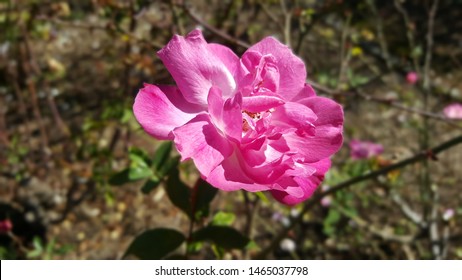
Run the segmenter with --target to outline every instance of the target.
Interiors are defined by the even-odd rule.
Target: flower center
[[[252,112],[245,110],[242,111],[242,128],[243,134],[245,134],[249,131],[260,131],[261,133],[261,130],[266,128],[266,127],[269,123],[263,120],[268,118],[274,110],[275,109],[270,109],[265,111],[259,112]]]
[[[256,113],[243,110],[242,112],[243,116],[242,123],[242,128],[243,132],[246,132],[252,129],[253,131],[255,128],[256,122],[261,119],[261,113]]]

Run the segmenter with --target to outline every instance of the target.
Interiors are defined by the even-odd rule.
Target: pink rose
[[[13,229],[13,225],[11,221],[8,219],[4,219],[6,220],[0,220],[0,234],[4,233],[8,233],[9,232]]]
[[[330,166],[330,156],[339,150],[342,144],[343,114],[342,107],[332,100],[317,96],[311,86],[305,84],[306,72],[303,61],[292,53],[289,48],[270,36],[250,48],[240,58],[224,45],[206,43],[200,30],[194,30],[185,37],[175,35],[169,43],[157,53],[175,80],[178,86],[152,85],[147,84],[139,91],[134,104],[134,112],[137,119],[146,132],[158,139],[173,140],[183,160],[192,159],[203,178],[213,186],[226,191],[243,189],[251,192],[268,191],[279,201],[285,204],[292,205],[302,202],[312,195]]]
[[[456,103],[454,103],[449,105],[444,108],[443,113],[444,114],[446,118],[453,119],[462,119],[462,104]]]
[[[350,155],[352,159],[365,159],[373,157],[379,155],[383,152],[383,146],[380,144],[372,143],[374,142],[355,140],[351,140],[349,145],[350,147]]]
[[[419,78],[417,73],[415,72],[410,72],[408,73],[407,74],[406,79],[407,83],[411,84],[411,85],[415,84],[418,80]]]

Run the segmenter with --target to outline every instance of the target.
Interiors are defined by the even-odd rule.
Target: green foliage
[[[161,144],[157,149],[152,161],[152,167],[156,170],[158,170],[165,164],[169,157],[170,153],[172,149],[172,143],[173,142],[169,141]]]
[[[141,180],[145,180],[144,184],[142,185],[141,190],[144,194],[148,194],[160,184],[169,171],[178,165],[179,157],[170,158],[170,154],[172,147],[172,142],[163,142],[158,148],[152,159],[149,156],[144,150],[134,147],[129,150],[129,156],[130,162],[129,167],[113,174],[109,179],[109,184],[116,186],[120,186],[124,184]]]
[[[175,230],[166,228],[156,228],[158,229],[148,230],[139,235],[135,239],[130,245],[123,257],[124,259],[129,255],[133,255],[139,259],[146,260],[154,260],[161,259],[165,258],[168,254],[177,249],[185,240],[183,234]]]
[[[219,211],[221,212],[216,213],[213,218],[211,222],[211,225],[218,226],[230,226],[234,221],[236,217],[233,213],[225,212]]]
[[[170,171],[168,179],[166,183],[166,191],[168,196],[172,203],[180,209],[192,220],[198,220],[208,215],[209,207],[210,203],[216,195],[218,190],[203,180],[199,179],[193,189],[191,188],[181,181],[179,177],[179,170],[175,168]]]
[[[216,245],[224,249],[241,249],[245,248],[250,241],[250,239],[239,232],[235,229],[230,227],[225,226],[221,226],[209,225],[193,233],[192,238],[195,241],[210,241]]]
[[[61,246],[57,244],[56,239],[52,238],[48,243],[44,243],[39,237],[34,237],[32,242],[33,248],[27,252],[27,258],[32,259],[52,260],[55,256],[62,255],[72,250],[72,246],[68,245]]]
[[[147,180],[146,181],[141,188],[142,193],[144,194],[148,194],[159,185],[160,181],[157,177],[152,177]]]
[[[10,247],[7,248],[7,247],[0,246],[0,260],[13,260],[17,258],[17,255],[14,249]]]
[[[327,235],[328,236],[332,236],[335,234],[336,230],[336,224],[340,221],[341,215],[337,210],[333,209],[329,209],[328,215],[327,216],[323,221],[323,233]]]
[[[190,197],[191,199],[191,189],[179,179],[179,172],[177,168],[173,168],[169,174],[168,179],[166,183],[166,191],[169,198],[174,205],[180,209],[191,219],[194,217],[192,211]]]
[[[208,216],[209,212],[209,206],[212,201],[215,197],[218,192],[218,189],[212,186],[200,178],[193,189],[192,197],[191,201],[192,205],[193,213],[196,220],[200,220],[203,216],[204,217]]]

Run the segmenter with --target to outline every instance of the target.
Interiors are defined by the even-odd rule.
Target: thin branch
[[[435,0],[431,8],[429,15],[428,27],[428,31],[426,37],[427,44],[427,48],[426,52],[423,76],[423,85],[424,89],[429,90],[430,86],[430,72],[432,56],[433,42],[434,21],[436,14],[436,13],[438,6],[438,0]]]
[[[395,202],[400,209],[403,214],[410,220],[417,225],[421,227],[426,227],[427,225],[423,220],[422,216],[414,211],[409,205],[406,201],[404,201],[398,193],[392,191],[391,195],[392,201]]]
[[[438,206],[439,196],[437,190],[438,189],[433,189],[432,192],[433,196],[432,201],[432,206],[430,219],[429,224],[430,222],[429,231],[431,246],[431,248],[434,259],[442,259],[443,248],[441,247],[438,225]]]
[[[292,19],[291,15],[291,11],[287,9],[286,5],[285,0],[280,0],[281,9],[284,16],[284,40],[286,45],[290,47],[291,47],[291,19]]]
[[[244,234],[250,239],[252,240],[253,238],[253,227],[255,219],[255,217],[258,211],[259,205],[259,199],[255,199],[251,200],[249,196],[248,192],[244,191],[241,193],[243,193],[245,204],[245,209],[246,221],[244,230]],[[244,249],[244,259],[249,259],[248,255],[249,251]]]
[[[394,0],[394,4],[399,13],[402,15],[404,22],[406,30],[406,34],[411,52],[411,56],[413,63],[414,68],[418,73],[422,73],[420,71],[420,67],[418,62],[418,58],[415,54],[414,56],[413,54],[415,47],[414,34],[412,33],[413,27],[413,25],[410,20],[407,12],[403,6],[402,5],[400,0]]]
[[[348,66],[348,64],[351,58],[351,52],[347,50],[346,49],[346,43],[349,32],[349,28],[352,16],[353,15],[349,14],[344,25],[344,27],[342,31],[340,47],[340,69],[337,84],[337,89],[340,89],[344,81],[345,77],[345,73]],[[347,52],[346,54],[344,53]]]
[[[389,71],[392,72],[393,68],[392,62],[391,61],[387,43],[384,34],[383,27],[383,23],[375,5],[375,1],[373,0],[370,0],[366,1],[370,8],[375,18],[376,24],[376,29],[379,42],[383,58]]]
[[[429,158],[430,157],[434,157],[438,154],[452,147],[462,143],[462,134],[428,150],[418,153],[411,157],[377,170],[369,172],[359,176],[352,178],[334,186],[326,191],[316,194],[304,204],[303,208],[298,216],[294,218],[289,226],[281,230],[273,240],[270,245],[263,249],[260,253],[256,255],[254,259],[264,259],[280,242],[287,234],[291,230],[302,221],[304,215],[312,208],[316,205],[318,205],[322,198],[326,196],[347,188],[355,184],[384,175],[390,172]]]
[[[210,25],[203,20],[198,16],[193,13],[189,7],[186,4],[182,5],[182,6],[185,12],[195,21],[206,29],[218,36],[234,44],[244,48],[249,48],[250,46],[249,44],[234,37]]]
[[[393,234],[391,230],[386,228],[380,229],[376,226],[357,216],[352,214],[347,211],[342,207],[338,205],[334,205],[335,210],[336,208],[339,212],[346,216],[355,222],[359,227],[384,240],[389,241],[393,241],[402,243],[407,244],[411,243],[416,237],[416,235],[399,235]]]
[[[321,91],[332,96],[343,96],[351,93],[366,100],[394,107],[401,110],[411,113],[413,113],[429,117],[430,118],[444,122],[454,127],[458,128],[462,128],[462,126],[457,122],[453,120],[447,118],[442,115],[434,113],[411,107],[408,107],[400,103],[395,100],[388,98],[383,98],[377,97],[363,93],[360,87],[364,86],[364,84],[356,87],[351,87],[349,92],[346,92],[339,90],[329,88],[310,80],[306,81],[317,90]],[[370,81],[376,80],[373,77]]]
[[[432,254],[435,259],[442,259],[442,250],[439,238],[439,232],[437,218],[439,194],[437,189],[432,187],[430,179],[431,173],[428,164],[428,160],[424,160],[424,167],[422,177],[423,181],[422,196],[422,200],[424,208],[424,217],[429,218],[429,233],[430,237]],[[423,76],[424,110],[427,110],[428,106],[428,99],[430,91],[430,75],[433,44],[433,40],[434,22],[438,5],[438,0],[434,0],[428,18],[428,29],[426,38],[427,42],[427,46],[426,53]],[[422,148],[426,149],[429,144],[429,129],[428,118],[424,117],[423,137]]]
[[[262,9],[265,14],[274,22],[277,24],[281,32],[284,33],[285,29],[284,25],[280,22],[276,16],[272,13],[264,2],[265,1],[259,1],[258,4]]]
[[[113,25],[109,24],[103,26],[99,25],[92,25],[80,23],[65,21],[55,18],[48,17],[41,15],[36,17],[36,19],[46,21],[52,22],[52,23],[73,28],[84,29],[92,31],[93,30],[99,30],[107,32],[114,32],[120,35],[126,36],[131,40],[144,44],[154,49],[159,49],[164,48],[162,44],[154,42],[150,40],[139,38],[130,32],[126,32],[119,28],[115,28]]]

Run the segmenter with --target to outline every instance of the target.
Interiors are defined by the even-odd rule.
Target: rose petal
[[[218,48],[215,46],[209,46],[205,40],[200,30],[196,29],[188,34],[186,37],[175,35],[164,48],[157,52],[160,58],[175,80],[179,88],[184,94],[185,99],[192,103],[202,105],[206,107],[207,96],[211,87],[216,86],[220,88],[225,96],[229,96],[234,92],[236,85],[233,77],[228,66],[232,68],[231,61],[236,58],[222,48]]]
[[[199,171],[203,176],[207,177],[211,171],[219,165],[223,160],[231,155],[233,151],[233,147],[229,142],[217,129],[212,123],[209,114],[200,114],[183,126],[176,128],[173,132],[175,144],[183,160],[192,159]]]
[[[275,60],[275,64],[278,69],[279,75],[280,76],[278,92],[282,94],[286,100],[290,100],[300,92],[304,88],[306,77],[306,70],[303,61],[298,57],[293,54],[289,47],[284,45],[274,38],[270,37],[267,37],[250,48],[246,51],[249,52],[256,51],[263,55],[269,55],[273,56]]]
[[[316,92],[315,91],[310,84],[305,84],[305,85],[299,93],[294,97],[293,97],[291,101],[298,101],[298,100],[310,97],[312,97],[316,96]]]
[[[252,192],[263,191],[269,190],[271,186],[255,183],[255,181],[246,176],[245,172],[241,169],[239,161],[234,153],[233,155],[227,158],[219,165],[204,179],[212,185],[219,188],[225,191],[233,191],[241,189]]]
[[[341,106],[332,100],[321,97],[311,97],[298,101],[312,110],[317,115],[317,120],[313,123],[315,127],[315,136],[310,136],[300,135],[294,132],[284,134],[283,136],[288,145],[292,150],[297,152],[299,156],[303,157],[305,162],[316,162],[325,158],[329,157],[341,148],[343,141],[343,111]]]
[[[162,89],[154,85],[145,84],[144,88],[139,91],[135,99],[133,107],[134,113],[137,120],[146,132],[155,137],[162,140],[173,140],[172,130],[186,123],[196,116],[201,110],[196,106],[187,102],[176,87],[170,86],[162,86]]]
[[[277,108],[272,115],[272,124],[282,127],[287,126],[296,128],[300,130],[299,133],[307,133],[312,136],[315,132],[315,128],[314,123],[316,122],[317,118],[316,114],[309,108],[305,105],[293,102],[288,102],[285,104]]]
[[[286,190],[285,191],[277,190],[272,190],[271,193],[275,199],[284,204],[289,205],[294,205],[304,201],[311,196],[322,181],[324,179],[324,175],[330,167],[330,159],[325,159],[318,162],[310,164],[310,167],[316,169],[316,172],[312,176],[306,177],[301,177],[301,176],[290,178],[286,177],[278,183],[282,187]]]
[[[226,135],[233,139],[238,143],[239,143],[242,137],[242,115],[241,111],[242,97],[240,93],[236,94],[234,97],[223,100],[221,92],[218,88],[212,87],[209,93],[208,100],[209,108],[209,112],[211,116],[213,123]]]
[[[269,110],[284,104],[284,100],[278,97],[274,96],[265,95],[261,95],[259,96],[243,97],[242,109],[251,112],[261,112]]]

